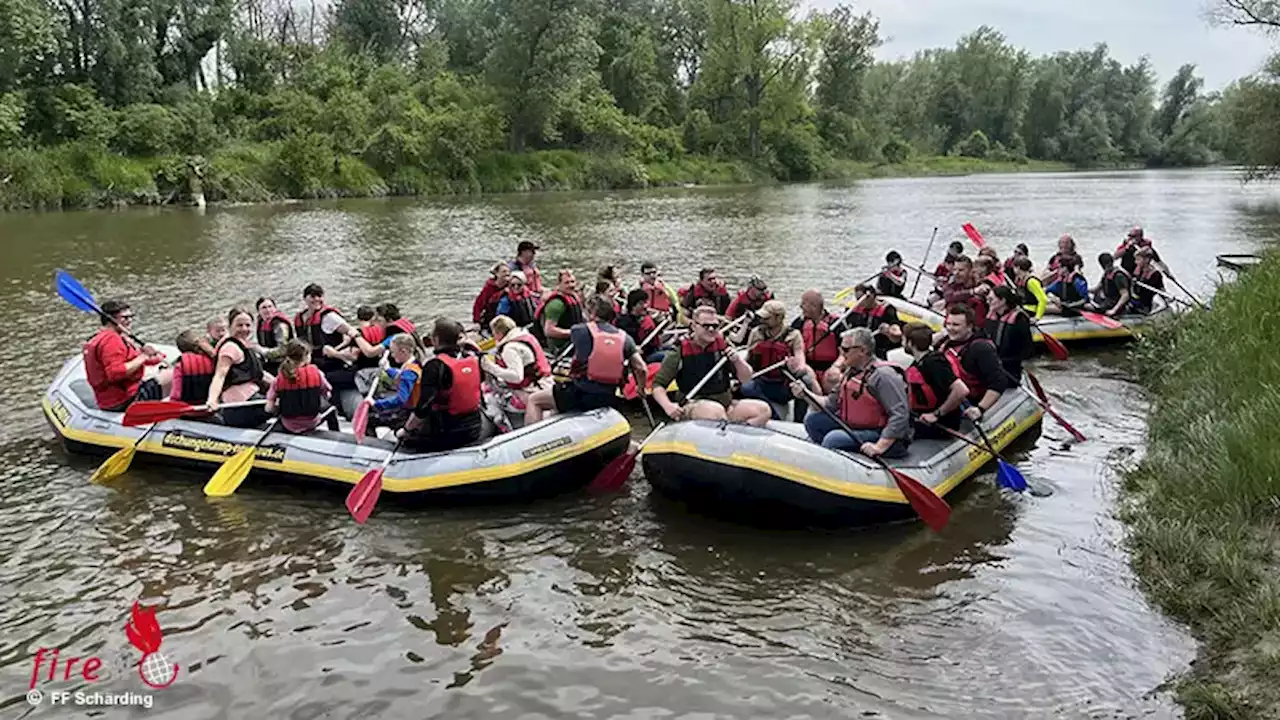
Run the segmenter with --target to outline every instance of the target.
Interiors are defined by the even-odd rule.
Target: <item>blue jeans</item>
[[[879,441],[882,432],[877,429],[865,429],[855,430],[852,437],[824,412],[812,410],[804,419],[805,428],[812,442],[821,444],[825,448],[835,450],[845,450],[858,452],[863,443]],[[901,440],[896,440],[882,456],[889,459],[905,457],[907,453],[907,444]]]
[[[740,390],[742,397],[763,400],[769,402],[774,413],[772,419],[780,419],[777,410],[773,405],[780,405],[785,409],[793,397],[787,381],[771,381],[760,378],[749,381],[741,386]]]

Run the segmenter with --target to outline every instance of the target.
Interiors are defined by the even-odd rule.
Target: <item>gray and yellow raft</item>
[[[1122,326],[1118,328],[1109,328],[1084,318],[1055,315],[1045,315],[1032,328],[1033,342],[1043,343],[1043,333],[1047,333],[1063,342],[1078,342],[1082,343],[1131,338],[1152,325],[1172,316],[1173,312],[1169,305],[1163,305],[1149,314],[1141,315],[1137,314],[1121,315],[1115,318]],[[905,322],[923,322],[935,330],[942,330],[944,318],[942,314],[933,310],[900,298],[884,297],[885,302],[895,307],[899,317]]]
[[[667,425],[644,448],[641,459],[645,476],[658,493],[733,519],[797,520],[823,525],[866,525],[910,519],[916,516],[890,476],[878,464],[859,454],[828,450],[807,440],[802,424],[773,421],[765,428],[706,421],[689,421]],[[989,453],[956,440],[917,440],[911,444],[908,457],[888,462],[944,497],[993,459]],[[983,427],[998,450],[1038,428],[1044,411],[1023,389],[1008,390],[983,418]],[[966,424],[969,436],[978,441],[978,432]]]
[[[383,495],[431,502],[520,500],[554,495],[584,487],[603,466],[629,448],[631,427],[625,417],[613,409],[557,416],[458,450],[425,454],[398,452],[384,474]],[[196,419],[176,419],[157,424],[154,428],[122,426],[123,413],[98,410],[85,375],[81,356],[66,361],[41,400],[44,412],[54,431],[71,452],[101,455],[129,445],[146,435],[138,447],[138,457],[213,471],[227,458],[260,440],[262,430],[235,428]],[[253,471],[303,480],[319,480],[343,486],[355,484],[365,472],[382,464],[395,445],[372,437],[357,445],[351,433],[320,430],[302,436],[273,431],[257,450]]]

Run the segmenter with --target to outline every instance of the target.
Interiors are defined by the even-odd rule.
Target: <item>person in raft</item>
[[[726,319],[735,320],[747,312],[759,313],[766,302],[773,300],[774,296],[769,290],[766,282],[758,276],[753,275],[749,280],[746,288],[740,292],[730,304],[725,313]],[[750,319],[748,325],[754,324]]]
[[[1143,314],[1148,314],[1152,312],[1157,291],[1164,291],[1163,273],[1155,265],[1158,261],[1158,256],[1153,248],[1148,246],[1142,248],[1135,253],[1136,263],[1133,275],[1134,284],[1133,299],[1130,304],[1131,311]]]
[[[667,354],[653,381],[653,398],[671,420],[707,420],[743,423],[763,428],[772,417],[772,410],[766,402],[753,399],[733,400],[730,387],[731,370],[741,384],[750,381],[753,370],[738,353],[730,348],[719,330],[718,313],[714,307],[704,306],[693,310],[690,336],[685,338],[677,348]],[[678,405],[670,399],[667,388],[673,380],[685,397],[709,374],[726,352],[729,358],[702,387],[697,397],[685,405]]]
[[[203,404],[208,396],[208,391],[214,375],[215,367],[213,359],[203,351],[201,343],[203,339],[197,331],[189,329],[178,335],[175,343],[181,355],[173,366],[169,399],[195,405]]]
[[[1079,257],[1075,241],[1069,234],[1062,234],[1057,241],[1057,252],[1049,258],[1044,274],[1040,277],[1042,285],[1047,287],[1059,281],[1063,275],[1062,261],[1070,257]]]
[[[1132,297],[1130,276],[1121,268],[1116,267],[1113,255],[1104,251],[1098,257],[1098,262],[1103,274],[1097,286],[1091,289],[1093,304],[1092,309],[1111,317],[1125,312]]]
[[[681,300],[675,289],[667,286],[660,277],[659,269],[654,262],[647,261],[641,264],[641,277],[639,288],[647,294],[649,308],[660,314],[670,314],[674,321],[679,321],[679,310],[681,306]]]
[[[880,295],[885,296],[903,298],[907,275],[900,252],[893,250],[886,255],[884,268],[876,280],[876,286]]]
[[[264,296],[257,299],[255,306],[257,314],[257,330],[256,334],[257,344],[264,351],[265,369],[269,372],[273,372],[283,358],[285,344],[294,337],[293,327],[287,315],[280,311],[272,298]]]
[[[702,268],[699,273],[699,278],[697,282],[680,292],[680,303],[688,314],[698,307],[699,300],[708,299],[718,315],[724,315],[728,310],[731,300],[724,284],[718,277],[716,269],[712,268]]]
[[[1004,369],[994,343],[990,340],[977,334],[972,307],[957,304],[949,308],[944,323],[945,336],[938,348],[951,365],[954,373],[969,389],[968,401],[972,404],[963,412],[971,421],[978,422],[986,411],[998,402],[1003,392],[1019,383],[1021,378],[1011,378]]]
[[[907,385],[899,368],[875,358],[875,338],[868,328],[855,328],[842,333],[839,348],[843,356],[845,368],[835,392],[829,395],[817,395],[817,404],[805,393],[806,385],[801,381],[792,381],[790,388],[795,397],[810,403],[815,411],[806,416],[804,426],[811,441],[831,450],[855,450],[870,457],[900,458],[906,456],[912,437],[912,424],[908,401]],[[853,430],[852,436],[820,409],[823,405]]]
[[[1151,240],[1145,234],[1142,226],[1134,226],[1128,233],[1125,239],[1116,249],[1114,255],[1123,270],[1131,276],[1135,275],[1137,264],[1137,252],[1145,248],[1150,248],[1153,254],[1153,258],[1156,263],[1161,263],[1159,256],[1155,251]]]
[[[534,257],[541,246],[529,241],[522,241],[518,244],[516,258],[508,262],[508,269],[513,272],[518,271],[524,273],[529,291],[536,297],[541,296],[543,289],[542,278]]]
[[[378,397],[371,405],[367,432],[371,434],[374,428],[381,426],[399,429],[406,423],[409,414],[419,405],[424,354],[415,337],[408,333],[399,333],[390,337],[388,343],[391,366],[384,372],[394,385],[395,392]]]
[[[472,321],[484,327],[497,315],[497,303],[506,290],[512,271],[505,263],[498,263],[491,268],[490,275],[473,303],[472,314]]]
[[[577,290],[577,282],[572,270],[565,268],[558,271],[556,288],[545,296],[534,314],[533,333],[550,353],[558,353],[568,345],[570,338],[570,329],[584,321],[583,301]]]
[[[804,344],[806,363],[819,377],[830,368],[839,357],[839,333],[844,329],[848,329],[843,318],[826,309],[823,295],[817,289],[810,289],[801,294],[801,316],[793,321],[792,327],[800,332]]]
[[[202,349],[212,358],[214,354],[214,350],[218,344],[227,334],[228,330],[228,326],[224,318],[219,317],[209,320],[206,324],[206,336],[199,341]]]
[[[477,354],[460,347],[464,330],[459,322],[440,317],[434,323],[431,336],[434,355],[422,368],[418,400],[404,426],[395,434],[408,450],[420,452],[437,452],[457,449],[478,441],[482,433],[482,375]]]
[[[1014,264],[1019,257],[1029,257],[1029,251],[1027,245],[1020,243],[1015,246],[1014,252],[1004,261],[1003,270],[1006,279],[1008,283],[1013,283],[1016,281]]]
[[[748,361],[754,372],[763,374],[744,383],[740,390],[742,397],[768,401],[774,411],[772,417],[777,420],[781,417],[774,406],[788,407],[792,398],[782,367],[772,367],[785,360],[785,366],[794,376],[807,377],[813,375],[805,363],[805,348],[802,333],[786,324],[786,306],[779,300],[769,300],[761,306],[758,316],[761,323],[751,330],[747,340],[748,352]]]
[[[1018,294],[1006,285],[991,290],[991,309],[984,331],[994,344],[1002,366],[1008,375],[1020,382],[1022,375],[1023,363],[1034,355],[1034,345],[1030,321],[1025,312],[1018,304]]]
[[[964,245],[958,241],[952,241],[949,245],[945,256],[933,272],[934,287],[927,297],[927,304],[932,306],[941,300],[947,286],[951,282],[956,260],[964,255]]]
[[[932,349],[933,329],[922,323],[909,323],[904,330],[903,347],[913,360],[905,370],[909,406],[916,419],[914,436],[923,439],[942,439],[948,436],[938,426],[957,430],[963,418],[960,410],[970,390],[955,374],[950,363],[941,352]]]
[[[589,321],[575,325],[570,331],[570,342],[573,349],[569,374],[571,381],[566,383],[555,383],[552,389],[535,392],[530,396],[524,422],[529,426],[540,421],[546,412],[552,410],[562,414],[616,406],[618,402],[618,388],[624,384],[628,365],[639,387],[643,388],[647,378],[647,368],[633,339],[613,324],[616,318],[612,304],[607,302],[593,302],[588,308]]]
[[[1015,257],[1014,264],[1014,288],[1020,295],[1020,301],[1023,307],[1031,316],[1034,321],[1042,318],[1048,306],[1048,301],[1041,282],[1033,273],[1033,265],[1029,257],[1020,255]]]
[[[865,327],[872,330],[876,338],[876,357],[884,359],[889,351],[901,345],[901,322],[895,307],[879,299],[876,288],[870,284],[860,284],[855,289],[856,302],[846,319],[845,325],[849,328],[858,327]]]
[[[261,398],[263,390],[270,385],[272,378],[264,372],[262,356],[253,345],[255,327],[254,316],[243,308],[233,308],[228,315],[229,332],[217,346],[215,354],[215,369],[206,402],[210,412],[218,412],[222,404],[247,402]],[[255,427],[266,421],[267,417],[261,405],[221,409],[220,416],[223,424],[234,427]]]
[[[489,326],[495,341],[495,352],[493,357],[486,355],[481,360],[481,369],[511,394],[510,409],[522,411],[527,408],[529,397],[535,392],[547,389],[551,381],[552,368],[540,344],[528,330],[517,326],[513,319],[504,315],[499,315],[492,320]]]
[[[665,352],[661,347],[661,336],[653,331],[657,329],[658,322],[649,310],[649,294],[642,289],[637,288],[629,293],[626,299],[627,308],[626,313],[617,317],[617,326],[628,334],[638,344],[646,342],[639,350],[647,363],[660,363],[665,356]]]
[[[278,414],[284,430],[290,433],[304,434],[318,427],[320,415],[328,409],[328,400],[333,391],[325,377],[311,361],[311,349],[305,341],[294,339],[286,343],[284,356],[279,369],[266,394],[265,411],[270,414]],[[327,428],[332,431],[339,430],[338,419],[334,413],[328,413],[326,418]]]
[[[1086,309],[1089,297],[1089,288],[1087,280],[1080,271],[1083,263],[1079,255],[1066,255],[1058,260],[1056,281],[1044,288],[1047,298],[1047,312],[1065,316],[1078,316],[1080,311]]]
[[[135,400],[162,400],[169,392],[172,370],[162,369],[152,377],[144,379],[145,366],[158,365],[164,361],[164,354],[149,345],[138,346],[124,334],[132,330],[134,314],[127,302],[107,299],[102,305],[102,328],[82,347],[86,376],[99,408],[110,411],[123,411]]]
[[[305,305],[304,309],[296,315],[293,322],[296,337],[306,341],[312,349],[312,362],[323,372],[335,390],[354,388],[354,371],[346,366],[353,358],[354,353],[345,354],[337,348],[342,346],[347,337],[354,332],[337,309],[326,303],[324,290],[319,284],[313,283],[306,286],[302,293]]]

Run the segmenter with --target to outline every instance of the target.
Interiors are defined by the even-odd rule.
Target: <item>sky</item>
[[[1004,34],[1010,43],[1037,55],[1091,48],[1097,41],[1107,43],[1112,57],[1127,65],[1147,54],[1163,85],[1183,63],[1195,63],[1208,91],[1220,89],[1238,77],[1257,71],[1271,51],[1280,51],[1280,38],[1273,40],[1250,28],[1212,27],[1206,18],[1213,0],[851,0],[856,11],[869,11],[880,20],[880,34],[887,40],[877,53],[879,58],[889,60],[909,57],[917,50],[954,45],[959,38],[986,23]],[[809,0],[810,6],[820,9],[833,8],[840,0]]]

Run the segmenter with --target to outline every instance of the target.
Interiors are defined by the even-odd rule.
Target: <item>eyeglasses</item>
[[[656,275],[658,274],[656,269],[652,269],[650,270],[646,270],[642,272],[642,274],[647,276]]]
[[[860,348],[860,346],[843,346],[843,345],[839,347],[842,352],[850,352]]]
[[[134,319],[135,315],[132,313],[124,313],[116,316],[116,321],[130,321]]]

